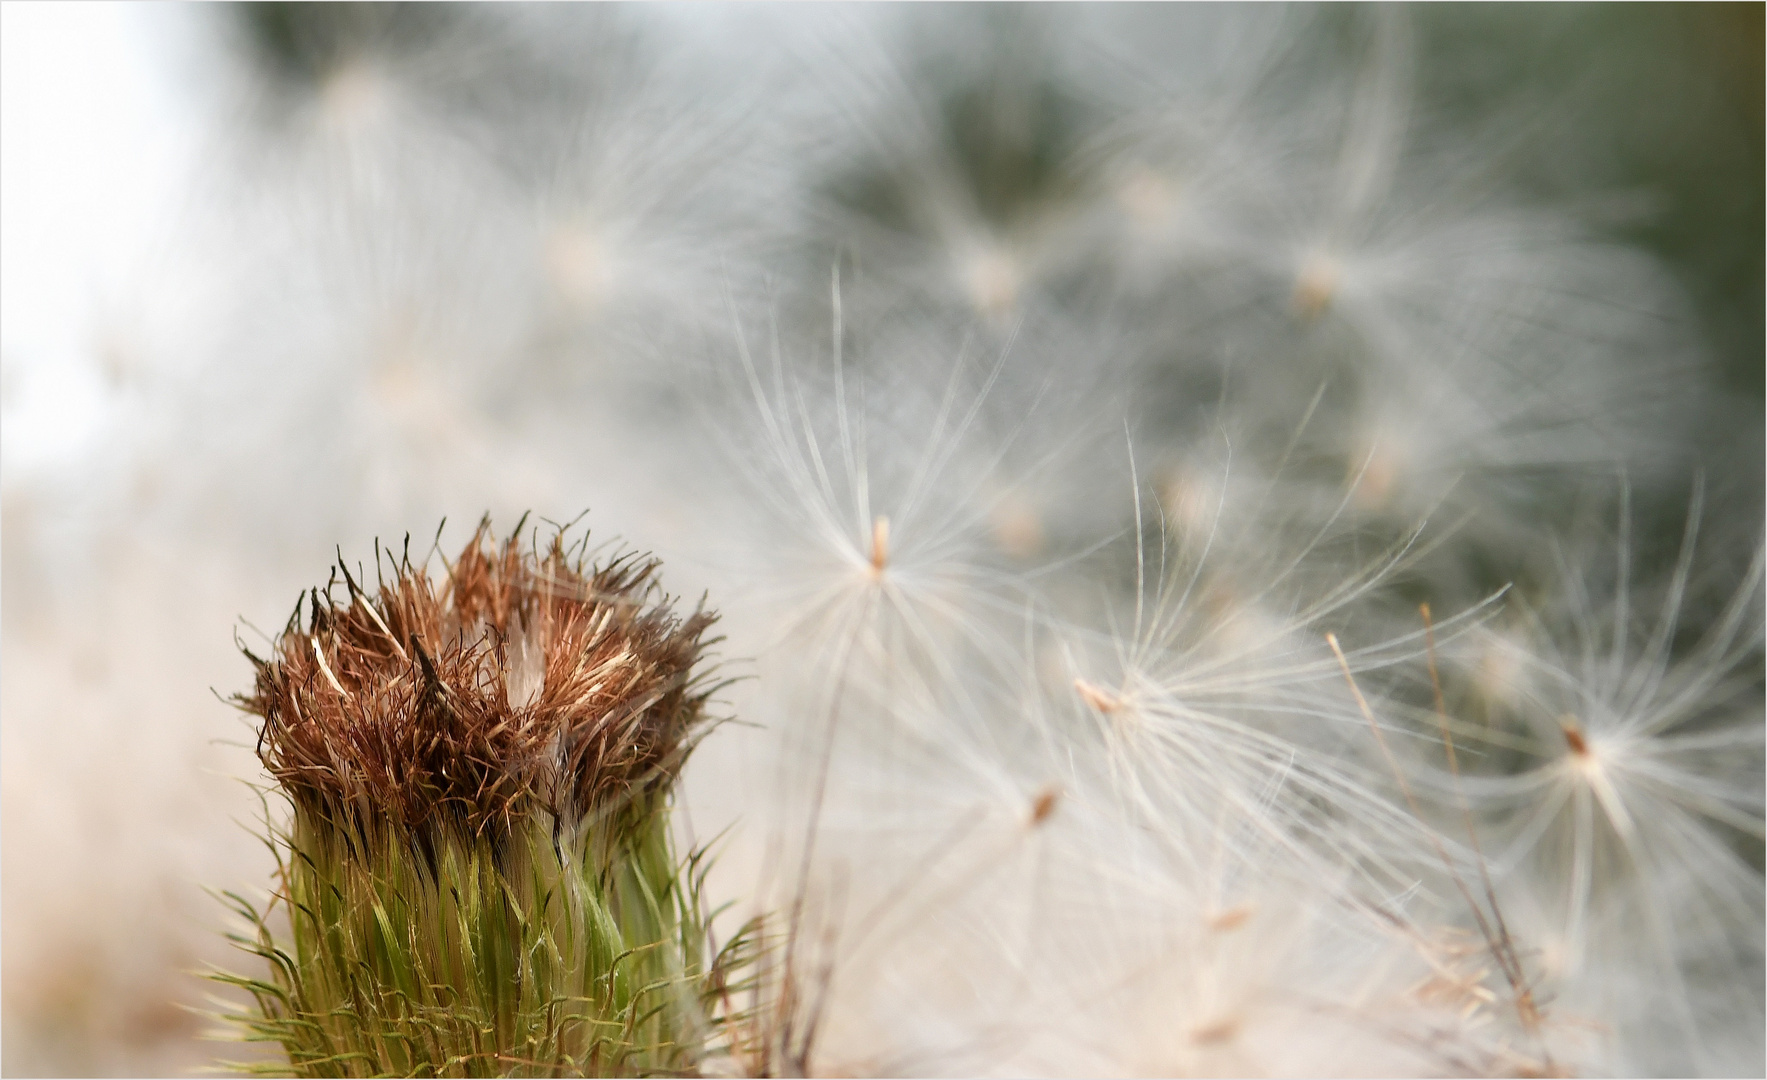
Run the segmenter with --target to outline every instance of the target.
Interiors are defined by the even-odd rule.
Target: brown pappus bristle
[[[517,536],[497,544],[485,521],[439,585],[405,556],[371,597],[339,561],[347,597],[339,602],[332,587],[311,590],[306,631],[298,607],[268,661],[258,661],[254,692],[235,701],[262,721],[257,749],[264,764],[295,803],[342,825],[381,815],[412,829],[453,822],[474,832],[507,829],[519,817],[541,811],[569,821],[618,814],[664,795],[705,722],[706,680],[696,670],[714,614],[703,610],[678,618],[656,580],[657,561],[629,553],[597,567],[555,535],[544,552],[523,549]]]

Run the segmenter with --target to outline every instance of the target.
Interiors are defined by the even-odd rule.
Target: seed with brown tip
[[[1250,905],[1240,905],[1211,913],[1205,917],[1210,930],[1223,933],[1232,931],[1240,927],[1251,917],[1252,909]]]
[[[874,520],[870,561],[874,574],[881,574],[888,564],[889,556],[889,520],[887,516],[879,515]]]
[[[1109,715],[1122,707],[1122,698],[1081,678],[1075,678],[1074,685],[1076,690],[1087,704],[1098,712]]]
[[[1193,1043],[1199,1045],[1210,1045],[1222,1043],[1232,1040],[1237,1034],[1240,1026],[1237,1018],[1225,1017],[1191,1029],[1190,1038]]]
[[[1580,725],[1575,716],[1567,714],[1559,718],[1559,724],[1564,735],[1567,745],[1572,753],[1580,757],[1587,756],[1589,752],[1589,747]]]

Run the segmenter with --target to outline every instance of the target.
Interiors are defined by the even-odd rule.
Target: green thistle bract
[[[705,729],[706,679],[695,671],[712,613],[677,617],[655,581],[656,562],[628,554],[597,568],[556,535],[545,554],[491,541],[484,523],[439,584],[403,557],[371,598],[340,563],[342,582],[304,598],[267,661],[256,658],[256,688],[236,703],[260,720],[258,754],[294,810],[289,825],[272,831],[280,878],[271,906],[286,905],[292,944],[277,941],[265,913],[233,897],[255,934],[236,940],[271,964],[268,980],[220,976],[255,997],[257,1013],[237,1016],[253,1039],[280,1042],[298,1075],[678,1074],[698,1071],[717,1036],[716,1003],[739,943],[712,957],[698,894],[699,858],[677,859],[668,824],[669,790],[682,762]]]

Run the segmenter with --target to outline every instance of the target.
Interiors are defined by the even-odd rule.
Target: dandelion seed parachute
[[[1453,781],[1483,821],[1498,887],[1513,895],[1523,933],[1541,948],[1542,979],[1563,1014],[1614,1026],[1597,1051],[1604,1071],[1651,1071],[1671,1061],[1691,1062],[1702,1072],[1742,1071],[1761,1054],[1759,1037],[1729,1023],[1758,1005],[1763,894],[1757,862],[1763,833],[1760,777],[1763,736],[1756,672],[1761,649],[1761,559],[1759,553],[1712,619],[1692,637],[1682,631],[1683,612],[1699,583],[1693,572],[1702,507],[1696,495],[1676,564],[1662,584],[1642,590],[1628,577],[1631,539],[1622,529],[1615,566],[1604,574],[1561,560],[1560,593],[1539,609],[1525,611],[1521,656],[1505,650],[1523,669],[1497,681],[1504,695],[1480,720],[1460,726],[1466,774]]]

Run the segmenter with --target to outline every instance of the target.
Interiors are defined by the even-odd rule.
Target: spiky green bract
[[[255,1038],[281,1042],[297,1075],[514,1075],[682,1073],[697,1071],[712,1033],[712,986],[693,891],[684,881],[662,822],[623,843],[605,867],[596,858],[594,829],[555,844],[548,828],[535,821],[502,842],[445,829],[431,838],[434,862],[416,857],[390,826],[377,838],[301,821],[283,840],[291,860],[283,869],[293,946],[277,944],[264,917],[241,903],[257,934],[241,942],[271,963],[270,980],[226,979],[253,992],[260,1014],[241,1018]]]
[[[543,557],[489,542],[483,525],[438,588],[406,559],[371,600],[345,571],[347,605],[315,590],[305,633],[297,611],[241,706],[263,720],[258,753],[294,809],[288,825],[270,829],[279,872],[271,908],[285,907],[290,939],[279,941],[268,912],[231,897],[253,932],[234,939],[270,964],[268,979],[219,976],[255,998],[256,1014],[234,1016],[254,1040],[281,1043],[293,1073],[304,1076],[673,1075],[698,1072],[718,1046],[728,974],[749,948],[743,937],[713,956],[699,894],[700,855],[677,858],[667,815],[673,778],[705,726],[706,687],[694,671],[711,614],[676,619],[652,580],[656,564],[623,557],[600,569],[568,556],[559,537]]]

